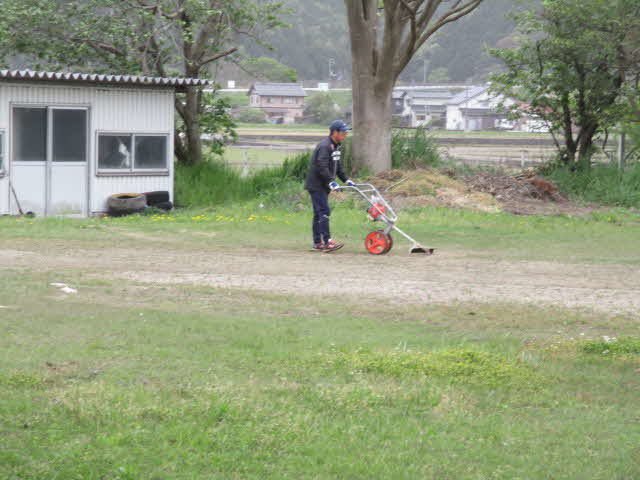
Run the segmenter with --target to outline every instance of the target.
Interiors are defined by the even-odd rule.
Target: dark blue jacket
[[[333,160],[332,154],[340,148],[340,144],[335,143],[330,137],[326,137],[316,146],[311,159],[307,176],[304,188],[309,191],[330,191],[328,184],[337,177],[343,182],[347,182],[347,177],[342,169],[341,162]]]

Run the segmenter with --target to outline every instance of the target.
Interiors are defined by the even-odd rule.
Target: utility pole
[[[423,59],[423,80],[423,85],[426,85],[427,81],[427,60],[425,59]]]
[[[335,66],[335,59],[331,58],[329,58],[329,78],[330,80],[336,77],[337,75],[333,70],[333,66]]]

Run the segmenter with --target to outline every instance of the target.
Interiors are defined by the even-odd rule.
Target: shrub
[[[544,174],[556,184],[560,190],[575,199],[607,205],[627,207],[640,207],[640,164],[633,164],[623,171],[619,170],[616,165],[595,165],[590,170],[574,171],[564,166],[552,165],[545,169]]]
[[[262,110],[255,108],[247,108],[239,111],[234,115],[237,121],[244,123],[264,123],[267,122],[266,115]]]
[[[407,129],[399,129],[394,132],[392,136],[391,146],[392,168],[397,169],[411,169],[431,167],[436,167],[441,163],[441,159],[436,142],[428,131],[423,128],[416,128],[415,130]]]

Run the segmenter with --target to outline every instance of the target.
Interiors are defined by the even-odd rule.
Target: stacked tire
[[[146,197],[147,206],[157,208],[162,210],[169,211],[173,209],[173,204],[170,200],[169,191],[154,191],[143,193]]]

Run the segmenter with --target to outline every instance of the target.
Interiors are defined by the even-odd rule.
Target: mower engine
[[[369,217],[372,221],[376,221],[380,220],[380,216],[385,213],[386,209],[384,205],[379,204],[378,202],[374,202],[370,208],[367,211]]]

